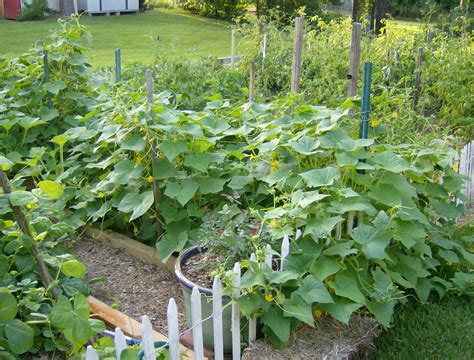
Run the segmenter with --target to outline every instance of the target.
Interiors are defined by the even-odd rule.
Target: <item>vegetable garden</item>
[[[193,61],[160,56],[150,68],[136,63],[123,68],[120,81],[114,78],[112,69],[91,70],[86,53],[91,36],[75,16],[67,21],[59,20],[60,29],[28,52],[13,60],[0,60],[0,174],[4,174],[0,196],[0,355],[14,359],[29,353],[61,353],[68,357],[81,356],[89,342],[99,349],[111,346],[110,339],[101,337],[106,325],[91,315],[86,300],[85,267],[71,255],[71,242],[88,227],[114,230],[156,248],[163,262],[195,244],[205,251],[200,270],[210,276],[221,275],[225,294],[232,296],[232,268],[239,261],[243,275],[238,302],[243,318],[259,317],[264,337],[275,347],[284,347],[293,331],[307,324],[313,327],[322,315],[347,323],[355,312],[373,317],[384,327],[390,326],[397,305],[413,299],[426,303],[431,295],[442,297],[449,293],[472,295],[473,236],[460,231],[470,224],[463,193],[465,177],[457,172],[460,148],[473,137],[473,85],[471,33],[460,29],[457,37],[429,27],[417,33],[388,31],[379,38],[365,32],[362,41],[362,61],[373,63],[371,114],[364,114],[368,137],[359,139],[361,98],[347,96],[351,25],[345,20],[325,22],[317,18],[307,19],[303,43],[300,93],[290,93],[293,28],[270,17],[236,24],[245,54],[235,66],[229,68],[210,58]],[[256,64],[254,101],[249,101],[248,63]],[[413,106],[413,90],[418,72],[422,72],[418,105]],[[285,237],[292,243],[283,263],[279,258]],[[425,48],[422,68],[416,66],[417,48]],[[131,349],[126,355],[133,359],[139,350]],[[272,264],[264,261],[269,254],[276,255]],[[263,35],[267,45],[262,54]]]

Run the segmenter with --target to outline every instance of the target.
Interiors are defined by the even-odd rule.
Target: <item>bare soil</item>
[[[208,288],[212,288],[213,282],[213,278],[210,272],[211,268],[211,264],[215,264],[219,263],[219,257],[215,255],[209,255],[205,253],[199,253],[187,258],[181,269],[184,276],[194,283],[202,287]]]
[[[172,273],[132,257],[120,250],[88,238],[82,238],[76,242],[73,252],[76,256],[87,268],[86,280],[90,282],[91,295],[140,322],[143,315],[147,315],[150,319],[154,329],[167,335],[167,308],[169,299],[174,298],[177,304],[180,330],[187,328],[184,310],[184,302],[182,293],[179,283]],[[97,282],[93,279],[103,279]]]

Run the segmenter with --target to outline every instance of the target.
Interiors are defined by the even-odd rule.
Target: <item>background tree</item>
[[[60,15],[63,16],[70,16],[74,11],[74,7],[73,0],[60,0],[59,3],[60,11]]]

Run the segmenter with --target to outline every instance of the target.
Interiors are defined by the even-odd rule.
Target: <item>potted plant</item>
[[[222,275],[231,270],[236,262],[249,259],[252,253],[263,249],[265,245],[270,243],[270,237],[264,226],[263,221],[257,220],[258,213],[240,209],[235,205],[224,205],[220,211],[210,212],[204,216],[202,224],[198,231],[197,244],[182,252],[178,258],[175,267],[175,273],[182,287],[185,301],[186,318],[189,326],[191,326],[191,297],[192,289],[197,285],[202,297],[202,318],[209,317],[213,313],[212,298],[212,283],[215,275]],[[224,346],[224,352],[232,352],[231,317],[231,307],[226,307],[223,312]],[[204,347],[213,348],[213,324],[211,320],[203,323]],[[232,300],[228,296],[224,296],[223,301],[224,306]],[[224,277],[224,289],[227,279]]]

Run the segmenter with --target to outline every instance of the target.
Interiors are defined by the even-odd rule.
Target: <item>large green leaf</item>
[[[10,201],[11,205],[16,206],[21,206],[29,204],[35,203],[39,200],[30,192],[26,191],[13,191],[10,195]]]
[[[401,195],[397,189],[392,185],[378,183],[368,194],[368,196],[379,203],[387,206],[392,207],[402,204]]]
[[[38,186],[44,194],[55,200],[59,199],[63,193],[63,188],[60,184],[50,180],[45,180],[38,183]]]
[[[231,181],[227,184],[227,186],[234,190],[239,190],[243,188],[245,186],[253,181],[254,177],[255,176],[251,175],[243,176],[237,175],[232,177]]]
[[[330,233],[337,224],[341,222],[343,218],[339,216],[328,218],[322,218],[312,219],[308,221],[305,228],[304,235],[312,234],[318,237],[324,236]]]
[[[312,312],[312,307],[308,304],[299,296],[295,293],[292,293],[290,299],[286,299],[283,304],[284,316],[287,317],[294,317],[312,326],[314,325],[314,320]]]
[[[329,283],[334,288],[336,295],[347,298],[357,303],[361,304],[365,303],[365,296],[361,291],[359,282],[353,274],[347,272],[345,273],[338,273],[334,281]]]
[[[17,313],[18,309],[18,307],[16,299],[11,293],[7,292],[0,292],[0,322],[2,322],[14,319]]]
[[[317,280],[323,281],[329,276],[334,274],[338,272],[340,268],[340,266],[337,261],[333,258],[325,256],[319,256],[314,262],[311,267],[310,272],[314,275]]]
[[[140,151],[144,151],[145,147],[145,141],[143,137],[137,134],[134,135],[126,139],[121,142],[120,147],[123,150],[128,150],[140,152]]]
[[[334,318],[338,320],[343,323],[348,324],[352,313],[364,305],[343,300],[339,300],[336,304],[321,304],[320,307],[321,310],[327,312]]]
[[[126,185],[133,179],[139,179],[141,175],[144,168],[142,164],[134,165],[132,161],[127,159],[120,162],[115,165],[114,170],[114,174],[113,181],[119,184]]]
[[[211,163],[220,163],[225,159],[225,154],[217,153],[210,153],[206,152],[201,154],[195,155],[188,155],[185,160],[184,165],[195,169],[202,172],[206,172],[208,168]]]
[[[78,347],[82,346],[88,342],[89,338],[92,334],[91,331],[91,327],[88,320],[82,317],[75,315],[72,319],[70,324],[64,331],[65,336],[67,340],[68,340],[74,344]]]
[[[58,300],[54,305],[50,316],[51,324],[59,329],[63,329],[68,327],[72,322],[74,314],[72,307],[68,299],[64,296],[60,296]]]
[[[65,275],[70,276],[76,278],[82,278],[84,277],[86,272],[86,268],[83,264],[78,261],[74,260],[64,262],[61,266],[61,270]]]
[[[317,202],[329,196],[328,194],[321,194],[317,191],[313,191],[305,192],[301,190],[299,190],[291,194],[291,199],[293,203],[297,204],[303,208],[305,208],[309,205],[315,202]]]
[[[67,85],[66,84],[63,80],[59,80],[55,81],[50,81],[46,83],[43,85],[44,89],[55,95],[56,95],[62,90],[66,89]]]
[[[165,195],[170,196],[168,197],[174,198],[183,206],[190,200],[191,200],[194,195],[197,191],[200,185],[199,182],[192,179],[186,179],[181,182],[173,182],[167,185],[165,192]]]
[[[371,216],[375,215],[377,211],[368,201],[361,197],[349,197],[351,198],[346,198],[341,201],[333,201],[330,208],[328,208],[328,212],[343,214],[352,211],[361,211]]]
[[[338,255],[341,257],[345,257],[351,254],[357,254],[358,250],[355,248],[353,248],[353,241],[347,241],[345,242],[339,242],[323,251],[323,255],[331,256],[332,255]]]
[[[452,219],[458,217],[462,212],[462,211],[461,207],[457,207],[453,204],[446,201],[436,200],[438,199],[431,199],[431,204],[434,210],[439,214],[449,219]]]
[[[340,129],[336,129],[328,132],[324,135],[320,137],[320,141],[321,147],[330,149],[334,148],[347,151],[353,151],[359,148],[372,145],[373,143],[373,139],[362,139],[354,140],[348,136],[345,132]]]
[[[308,186],[315,187],[330,186],[334,184],[335,180],[338,180],[341,176],[338,167],[327,167],[322,169],[316,169],[300,174],[300,175]]]
[[[378,153],[371,158],[371,163],[375,164],[377,168],[390,171],[396,173],[398,173],[412,169],[410,165],[406,160],[389,150],[382,152]]]
[[[392,233],[384,228],[376,228],[369,225],[362,224],[356,228],[352,231],[351,236],[358,244],[362,245],[361,248],[362,252],[370,259],[384,259],[386,256],[385,249],[389,243],[392,237]]]
[[[150,190],[140,194],[132,193],[127,193],[123,198],[119,204],[118,209],[120,211],[126,213],[132,212],[129,222],[145,214],[148,209],[153,205],[154,201],[154,196],[153,191]]]
[[[401,242],[406,248],[410,248],[414,245],[420,240],[426,237],[426,233],[423,229],[423,227],[416,223],[408,221],[400,221],[395,223],[394,239]]]
[[[394,307],[397,302],[393,300],[389,300],[389,301],[382,303],[374,301],[367,301],[366,304],[367,308],[383,326],[387,327],[389,326],[392,318]]]
[[[282,343],[286,343],[289,339],[291,326],[291,318],[283,316],[283,311],[279,308],[271,308],[264,312],[262,316],[262,322],[271,329],[271,330],[278,338]]]
[[[199,178],[198,181],[200,185],[199,187],[199,191],[203,194],[218,193],[222,191],[225,184],[228,180],[224,179],[214,178]]]
[[[14,319],[6,323],[5,328],[5,332],[9,347],[12,352],[18,355],[26,352],[32,348],[34,339],[34,330],[28,325],[18,319]]]
[[[174,160],[177,156],[187,151],[187,143],[184,141],[178,141],[174,142],[170,140],[162,142],[159,146],[159,149],[163,152],[166,157],[170,162]]]
[[[331,296],[323,283],[315,278],[314,276],[308,274],[305,278],[302,285],[298,289],[295,293],[301,297],[307,304],[318,303],[332,303],[334,302]]]
[[[257,309],[260,304],[261,300],[261,296],[260,296],[256,293],[246,293],[238,298],[238,302],[240,306],[240,309],[243,315],[248,317],[252,315],[253,311]]]
[[[297,152],[304,155],[309,155],[313,154],[315,149],[317,149],[319,145],[319,141],[315,140],[311,137],[307,136],[303,136],[296,141],[292,142],[289,143],[289,146],[295,150]]]

